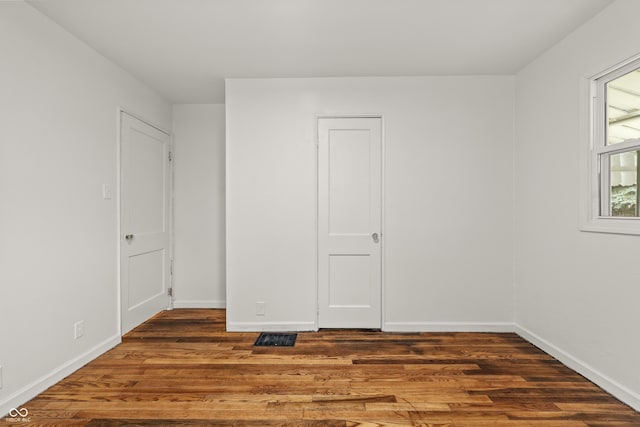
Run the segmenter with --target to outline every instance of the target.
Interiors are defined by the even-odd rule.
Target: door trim
[[[384,237],[386,233],[385,221],[386,217],[385,209],[386,203],[385,193],[386,151],[385,124],[384,114],[380,113],[359,114],[356,113],[352,114],[317,114],[315,117],[315,184],[315,234],[315,266],[316,270],[315,279],[315,307],[314,330],[319,330],[319,316],[320,312],[319,301],[320,284],[319,277],[319,168],[319,119],[326,119],[357,118],[373,118],[380,119],[381,154],[381,190],[380,198],[381,203],[380,220],[381,251],[380,260],[381,265],[380,310],[381,331],[385,331],[386,317],[386,282],[385,278],[386,266],[386,246]]]
[[[117,162],[116,189],[115,194],[117,214],[116,256],[117,258],[117,290],[116,294],[117,302],[117,336],[122,337],[122,306],[121,302],[122,294],[122,287],[121,274],[122,268],[121,247],[122,225],[121,217],[122,171],[122,114],[126,114],[152,127],[165,134],[169,137],[169,151],[174,152],[174,138],[171,132],[138,114],[119,106],[116,112],[116,158]],[[169,161],[169,219],[168,223],[169,231],[169,255],[170,263],[173,259],[174,249],[174,228],[173,224],[174,204],[174,182],[173,161]],[[168,310],[173,309],[173,297],[169,297]],[[169,287],[173,287],[173,274],[170,274],[169,281]]]

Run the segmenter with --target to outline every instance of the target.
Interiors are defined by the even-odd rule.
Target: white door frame
[[[174,138],[171,132],[147,119],[122,107],[117,107],[117,136],[116,140],[117,148],[117,175],[116,184],[117,188],[116,195],[117,223],[117,255],[117,327],[118,335],[122,338],[122,310],[121,306],[122,290],[121,272],[122,268],[121,248],[122,230],[121,206],[122,182],[122,118],[123,113],[133,117],[167,135],[170,141],[169,146],[169,150],[172,156],[174,151]],[[173,224],[174,220],[174,162],[172,159],[169,163],[168,171],[169,175],[169,249],[170,273],[168,287],[173,290],[174,228]],[[167,310],[173,309],[173,296],[168,296],[168,301]]]
[[[380,113],[360,114],[319,114],[315,116],[315,140],[316,144],[315,159],[315,260],[316,266],[315,285],[316,289],[315,296],[315,306],[316,312],[314,329],[319,331],[319,316],[320,312],[319,301],[320,284],[319,275],[319,206],[319,119],[326,119],[355,118],[376,118],[380,119],[381,125],[381,200],[381,218],[380,231],[381,257],[380,261],[381,265],[381,303],[380,307],[381,325],[381,330],[385,331],[386,315],[385,317],[386,298],[385,261],[386,257],[385,232],[385,195],[386,149],[385,126],[384,115]]]

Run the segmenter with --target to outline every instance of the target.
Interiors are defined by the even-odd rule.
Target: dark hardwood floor
[[[161,313],[124,337],[123,343],[84,367],[23,406],[29,410],[30,423],[3,422],[13,425],[69,426],[283,426],[395,426],[399,425],[476,427],[501,426],[579,427],[640,426],[640,414],[513,333],[438,333],[398,334],[351,330],[332,330],[299,334],[295,347],[253,347],[258,333],[225,333],[225,310],[176,310]]]

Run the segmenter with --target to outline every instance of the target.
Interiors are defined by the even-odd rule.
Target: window
[[[637,190],[640,177],[638,162],[640,155],[640,60],[636,60],[593,79],[591,85],[593,103],[592,114],[592,140],[590,156],[591,194],[591,223],[603,229],[593,229],[590,231],[604,231],[640,234],[640,195]]]

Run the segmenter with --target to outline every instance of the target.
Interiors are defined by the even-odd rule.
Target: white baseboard
[[[516,324],[515,327],[515,332],[523,338],[535,345],[564,364],[568,367],[582,375],[637,411],[640,411],[640,395],[631,390],[605,375],[600,372],[583,361],[571,355],[560,348],[525,328]]]
[[[383,326],[383,331],[388,332],[514,332],[514,323],[502,322],[385,322]]]
[[[318,331],[315,322],[264,322],[260,323],[254,322],[229,322],[227,325],[227,331],[232,332],[293,332]]]
[[[182,308],[193,308],[216,309],[226,309],[226,301],[222,300],[204,300],[206,301],[198,300],[175,300],[173,303],[173,308],[179,309]]]
[[[12,408],[18,408],[44,391],[104,353],[117,345],[121,342],[121,338],[119,334],[111,337],[95,346],[84,353],[53,370],[53,371],[23,387],[0,402],[0,417],[5,417]]]

